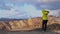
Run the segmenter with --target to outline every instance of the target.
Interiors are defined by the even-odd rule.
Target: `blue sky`
[[[0,18],[19,18],[17,19],[21,18],[25,18],[36,17],[41,17],[42,15],[41,10],[44,9],[49,10],[50,11],[49,15],[58,16],[60,16],[59,12],[60,14],[60,0],[0,0]]]

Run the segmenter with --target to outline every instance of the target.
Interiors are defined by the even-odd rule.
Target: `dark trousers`
[[[46,31],[47,27],[47,24],[48,20],[43,20],[42,23],[42,30],[45,31]]]

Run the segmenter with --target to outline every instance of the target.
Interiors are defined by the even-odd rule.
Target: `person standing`
[[[45,31],[47,30],[47,27],[48,17],[47,17],[49,13],[49,11],[43,10],[42,11],[42,15],[43,13],[42,20],[42,30]]]

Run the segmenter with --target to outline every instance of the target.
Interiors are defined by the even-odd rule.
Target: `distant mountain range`
[[[21,19],[23,20],[19,19],[14,19],[2,18],[0,20],[4,20],[2,21],[0,21],[0,29],[6,30],[7,32],[7,30],[10,31],[22,31],[22,28],[24,31],[24,27],[26,29],[27,28],[28,29],[33,28],[31,29],[35,28],[33,29],[37,28],[41,28],[42,24],[42,20],[41,17],[38,17],[34,18],[30,18],[27,20],[25,20]],[[51,31],[60,30],[60,17],[50,16],[48,16],[48,21],[47,26],[48,24],[48,29],[46,30]],[[14,21],[10,21],[10,20],[14,20]],[[9,21],[6,21],[7,20]],[[15,20],[16,20],[17,21],[15,21]]]
[[[0,18],[0,21],[9,21],[20,20],[27,20],[25,19],[16,19],[4,18]]]

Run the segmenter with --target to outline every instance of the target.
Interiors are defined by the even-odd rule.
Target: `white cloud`
[[[9,1],[18,2],[29,2],[27,3],[31,2],[29,3],[33,2],[31,3],[39,2],[37,3],[46,2],[44,3],[51,2],[60,1],[60,0],[11,0]]]
[[[12,10],[0,10],[0,19],[1,17],[10,18],[25,18],[32,17],[36,17],[41,16],[41,11],[39,9],[39,11],[32,5],[25,4],[24,6],[19,6],[21,7],[15,6],[12,8],[10,9]]]
[[[11,4],[12,7],[14,7],[10,9],[12,10],[0,10],[0,19],[1,17],[10,18],[25,18],[32,17],[36,17],[40,16],[38,17],[42,16],[41,10],[37,10],[35,6],[33,5],[32,4],[40,3],[41,2],[46,2],[44,3],[49,2],[53,2],[58,1],[60,0],[10,0],[11,2],[16,3],[18,4],[19,2],[24,3],[28,3],[23,5],[25,6],[20,6]],[[59,11],[57,10],[52,10],[51,12],[50,10],[50,15],[58,16],[59,15]],[[49,5],[48,8],[46,4],[46,6],[44,5],[39,5],[42,7],[46,8],[47,7],[48,9]],[[5,4],[8,6],[10,6],[10,3],[7,3],[9,4]],[[27,4],[30,3],[31,3],[31,4]],[[8,7],[7,6],[7,8],[8,8]]]
[[[58,10],[50,10],[49,16],[50,15],[52,15],[58,17],[56,16],[60,16],[60,9]]]
[[[51,2],[55,2],[60,1],[60,0],[36,0],[39,2],[44,2],[46,3],[49,2],[47,3]]]

